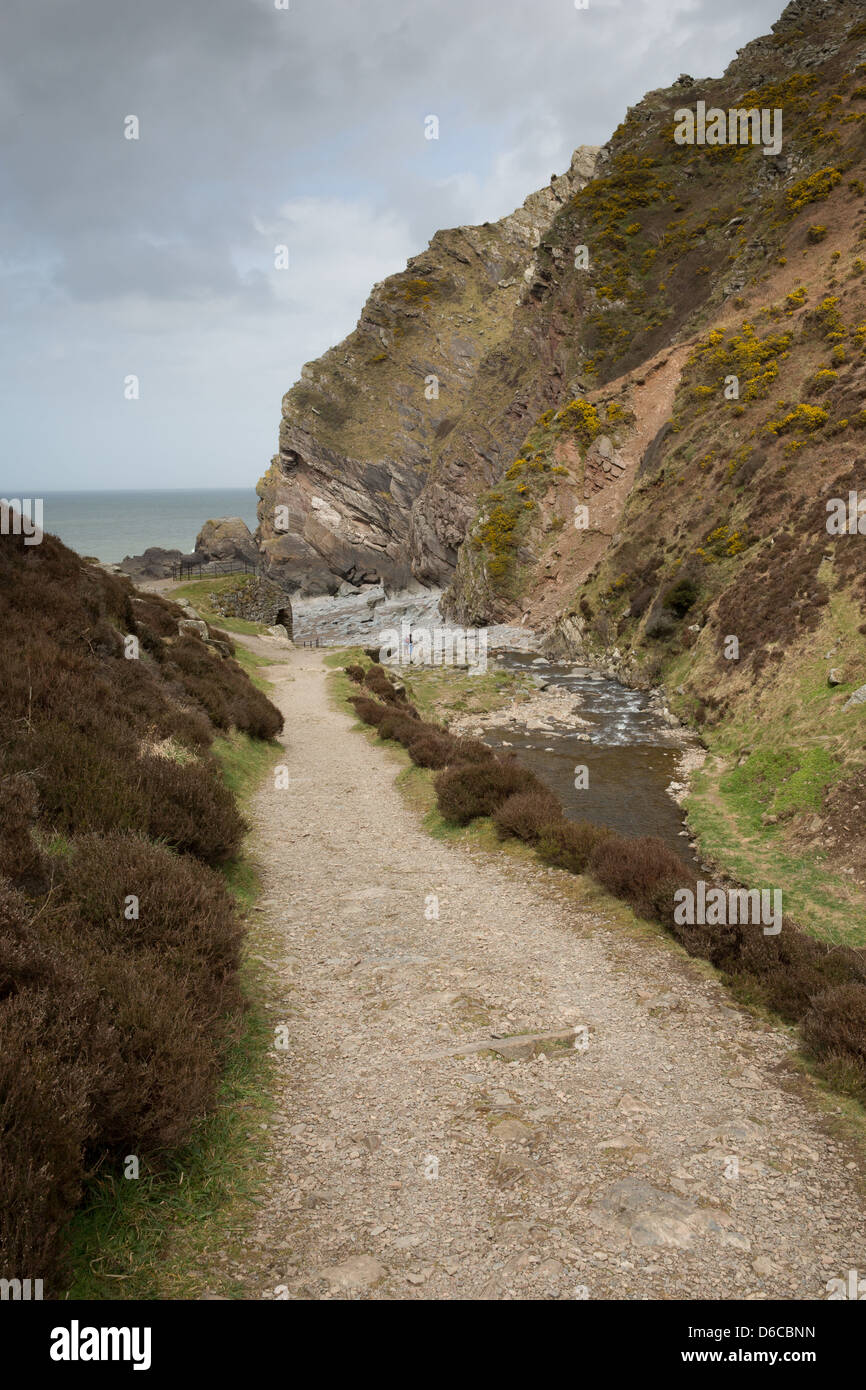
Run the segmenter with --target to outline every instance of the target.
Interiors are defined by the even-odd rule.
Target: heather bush
[[[818,1057],[837,1057],[845,1055],[855,1059],[862,1073],[866,1076],[866,985],[859,981],[835,985],[816,996],[802,1021],[802,1033],[805,1044]]]
[[[70,1214],[80,1197],[91,1117],[92,1087],[97,1078],[108,1078],[112,1062],[110,1032],[99,1017],[100,1001],[84,984],[78,965],[62,951],[26,898],[0,879],[0,1153],[0,1277],[42,1277],[52,1295],[60,1296],[64,1264],[64,1230]]]
[[[177,682],[184,692],[202,707],[216,728],[226,730],[233,726],[257,738],[266,739],[274,737],[282,729],[283,721],[281,714],[262,692],[255,687],[237,662],[214,655],[198,637],[189,635],[179,639],[171,645],[164,667],[166,677]]]
[[[498,806],[510,796],[518,792],[544,789],[533,773],[511,760],[505,761],[491,759],[490,761],[456,765],[439,773],[434,782],[439,810],[446,821],[464,825],[476,817],[491,816]]]
[[[68,906],[71,926],[104,951],[128,956],[140,950],[153,950],[165,963],[184,972],[198,971],[201,977],[196,990],[207,1007],[218,1012],[226,1006],[224,982],[238,967],[243,931],[222,876],[137,834],[120,833],[77,837],[56,870],[55,891]],[[137,917],[127,918],[124,905],[130,892],[138,899]],[[205,1001],[204,994],[213,994],[213,1001]]]
[[[537,852],[543,862],[576,874],[583,874],[586,870],[590,857],[598,844],[611,833],[608,829],[585,821],[572,821],[564,819],[549,818],[548,823],[540,828]]]
[[[237,966],[242,928],[222,879],[204,864],[219,864],[237,851],[245,827],[216,760],[206,751],[218,727],[270,739],[282,726],[281,715],[236,663],[193,638],[177,638],[178,606],[155,596],[137,596],[129,582],[82,561],[50,535],[36,548],[13,536],[0,539],[0,720],[0,875],[0,981],[0,1277],[42,1276],[54,1297],[63,1295],[64,1230],[88,1172],[131,1152],[155,1166],[167,1149],[184,1142],[211,1103],[240,1014]],[[139,637],[140,659],[125,660],[123,635]],[[139,898],[139,915],[126,919],[127,896]],[[179,758],[156,755],[161,746],[188,750]],[[213,630],[227,652],[232,640]]]
[[[229,1043],[242,1013],[237,973],[242,928],[221,877],[200,865],[134,835],[82,836],[58,865],[51,894],[39,911],[0,880],[0,1146],[0,1272],[34,1268],[60,1293],[64,1229],[88,1169],[133,1152],[154,1167],[164,1151],[184,1141],[212,1102]],[[128,893],[138,898],[138,917],[126,918]]]
[[[360,684],[364,682],[364,668],[357,664],[350,664],[345,667],[346,673],[353,682]]]
[[[790,1022],[800,1022],[811,1008],[814,1000],[828,990],[849,983],[866,984],[866,963],[862,952],[842,947],[828,945],[804,934],[787,918],[783,918],[781,933],[766,937],[760,925],[740,927],[739,950],[730,950],[719,962],[737,989]]]
[[[373,662],[364,674],[364,683],[375,695],[389,703],[400,703],[400,698],[395,687],[382,666]],[[405,702],[405,693],[402,698]]]
[[[112,1048],[109,1071],[93,1062],[93,1083],[90,1091],[91,1127],[88,1149],[92,1154],[119,1157],[132,1151],[158,1168],[161,1154],[187,1139],[197,1118],[205,1114],[212,1103],[225,1058],[228,1021],[204,1006],[197,994],[198,972],[167,969],[155,951],[138,952],[131,958],[97,949],[83,936],[76,942],[87,981],[98,994],[102,1016],[111,1030]]]
[[[34,780],[22,773],[0,778],[0,875],[4,875],[18,886],[29,891],[38,891],[44,884],[46,868],[44,859],[34,840],[33,832],[38,810],[38,796]]]
[[[544,829],[562,817],[562,809],[556,797],[548,790],[531,790],[514,794],[501,803],[493,813],[494,824],[499,838],[504,839],[510,836],[526,842],[534,843],[539,840]]]
[[[137,769],[147,801],[147,815],[143,823],[150,836],[181,852],[194,855],[208,864],[220,864],[237,853],[247,826],[237,809],[233,795],[222,779],[217,765],[209,761],[179,763],[161,756],[148,756],[138,759]]]
[[[228,655],[234,657],[237,648],[236,643],[231,634],[224,630],[207,623],[208,635],[210,640],[219,644],[219,649],[226,648]]]
[[[415,735],[406,745],[412,761],[419,766],[436,769],[440,769],[457,760],[455,754],[455,741],[447,736],[430,732],[428,727]]]
[[[657,917],[672,905],[675,888],[687,886],[691,876],[683,861],[657,837],[642,837],[628,838],[612,833],[600,840],[591,853],[588,866],[592,874],[609,892],[627,902],[640,915],[651,919]]]
[[[394,740],[406,744],[420,732],[424,731],[430,726],[424,726],[420,721],[401,711],[394,711],[386,714],[378,723],[379,738]]]
[[[66,1275],[65,1229],[71,1213],[80,1200],[84,1173],[83,1154],[89,1115],[85,1023],[78,1008],[81,1001],[72,988],[63,988],[56,979],[52,991],[23,988],[0,1002],[0,1150],[0,1277],[43,1277],[47,1296],[59,1297],[63,1294]]]
[[[455,738],[455,757],[452,761],[467,762],[485,762],[494,759],[494,751],[491,746],[478,739],[470,738]]]
[[[383,718],[390,713],[389,708],[379,702],[368,697],[361,696],[349,697],[351,703],[359,719],[368,724],[377,727]]]

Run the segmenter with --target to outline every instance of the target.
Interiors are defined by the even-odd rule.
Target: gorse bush
[[[130,583],[82,561],[50,535],[34,548],[14,536],[0,538],[0,717],[0,1143],[0,1277],[41,1276],[51,1296],[62,1296],[66,1284],[65,1229],[89,1175],[135,1153],[145,1169],[156,1170],[166,1153],[184,1142],[210,1106],[241,1015],[238,969],[242,927],[222,877],[206,866],[220,864],[237,852],[245,826],[210,747],[218,730],[269,739],[283,726],[280,713],[234,661],[193,637],[178,637],[179,608],[161,598],[136,594]],[[126,660],[124,638],[137,637],[140,656]]]

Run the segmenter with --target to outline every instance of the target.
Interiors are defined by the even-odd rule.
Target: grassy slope
[[[213,594],[234,589],[237,585],[238,575],[228,575],[209,579],[191,581],[172,590],[169,596],[176,601],[187,601],[197,610],[205,621],[226,631],[253,635],[263,630],[262,625],[244,620],[225,617],[216,610],[210,600]]]

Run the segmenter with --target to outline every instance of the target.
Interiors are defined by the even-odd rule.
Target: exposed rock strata
[[[576,152],[568,171],[528,198],[521,208],[499,222],[438,232],[425,252],[409,260],[406,270],[374,286],[354,333],[302,371],[301,381],[284,397],[278,454],[259,486],[259,543],[271,577],[306,594],[336,593],[342,584],[384,583],[392,591],[416,582],[431,586],[450,578],[480,488],[495,478],[531,404],[513,399],[513,389],[502,381],[508,341],[537,276],[537,250],[554,215],[591,176],[596,150],[584,146]],[[509,417],[504,436],[489,430],[492,392]]]

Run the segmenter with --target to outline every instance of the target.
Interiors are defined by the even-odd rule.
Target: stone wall
[[[259,576],[241,575],[232,586],[213,595],[211,600],[213,608],[224,617],[260,623],[270,626],[280,623],[285,626],[290,640],[292,636],[292,610],[289,597],[285,590],[275,583]]]

